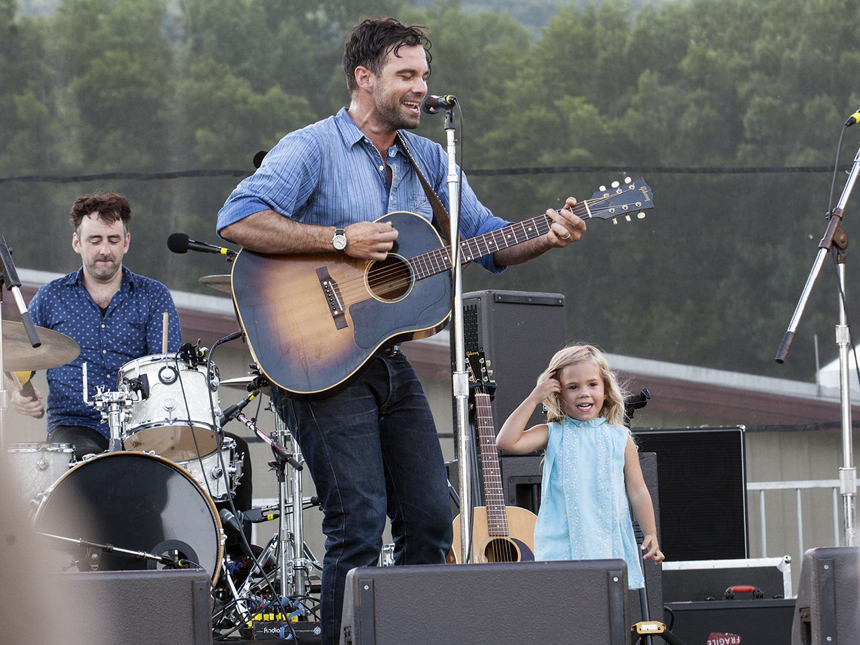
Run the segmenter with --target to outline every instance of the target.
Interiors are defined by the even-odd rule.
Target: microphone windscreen
[[[182,233],[174,233],[169,236],[167,243],[169,250],[175,253],[187,253],[189,246],[189,235]]]

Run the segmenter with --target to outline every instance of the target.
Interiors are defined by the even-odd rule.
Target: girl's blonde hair
[[[604,403],[600,413],[610,424],[624,427],[624,393],[602,352],[596,347],[589,345],[571,345],[557,352],[552,358],[548,366],[538,379],[538,383],[548,378],[558,378],[561,370],[567,366],[579,364],[588,361],[592,362],[597,368],[604,385],[605,397]],[[544,402],[547,408],[547,422],[558,422],[563,421],[566,415],[561,404],[558,394],[553,393]]]

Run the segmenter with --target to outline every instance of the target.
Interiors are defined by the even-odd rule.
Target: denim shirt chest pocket
[[[433,215],[433,210],[431,205],[425,194],[423,194],[410,196],[408,203],[408,210],[423,217],[428,221],[432,221]]]

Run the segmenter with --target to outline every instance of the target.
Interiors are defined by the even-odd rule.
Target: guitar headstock
[[[495,389],[495,383],[492,378],[492,371],[490,368],[490,363],[486,358],[483,351],[466,351],[466,367],[468,371],[470,384],[473,386],[482,388],[487,391],[491,391]]]
[[[624,180],[623,186],[620,182],[613,182],[608,190],[604,185],[586,201],[584,206],[585,216],[577,212],[577,214],[584,219],[593,217],[612,220],[614,224],[618,223],[617,217],[623,217],[627,222],[632,221],[632,214],[636,213],[637,219],[642,219],[646,216],[642,211],[653,207],[653,196],[650,188],[642,178],[632,181],[629,177]]]

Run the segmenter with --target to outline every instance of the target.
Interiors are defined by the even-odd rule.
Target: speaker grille
[[[633,432],[641,451],[656,452],[659,492],[659,506],[662,534],[661,549],[671,561],[748,558],[748,544],[744,436],[742,427],[728,428],[651,430],[640,430]]]

